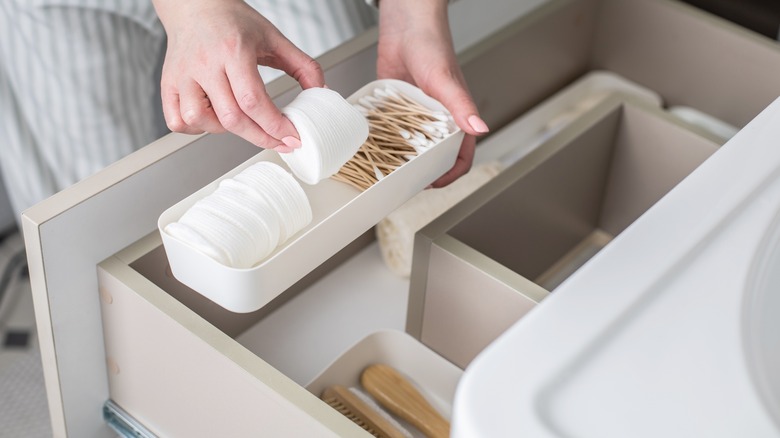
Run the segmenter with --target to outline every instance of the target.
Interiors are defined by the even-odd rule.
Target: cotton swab
[[[341,169],[333,178],[351,185],[362,191],[367,189],[377,182],[386,177],[396,169],[432,147],[439,141],[451,133],[453,129],[452,119],[446,112],[430,110],[393,87],[375,88],[372,94],[361,97],[353,106],[367,119],[369,126],[369,134],[367,139],[354,156]]]

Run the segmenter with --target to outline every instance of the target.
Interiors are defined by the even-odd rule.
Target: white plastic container
[[[318,396],[329,386],[340,385],[362,389],[359,382],[362,371],[370,365],[380,363],[390,366],[406,377],[420,392],[423,397],[446,419],[451,419],[453,402],[457,385],[463,373],[461,369],[431,350],[407,333],[395,330],[381,330],[366,336],[346,351],[306,386],[308,390]],[[419,436],[416,430],[398,418],[395,418],[415,436]]]
[[[214,191],[221,180],[232,177],[255,162],[272,161],[288,169],[275,151],[265,150],[208,185],[164,211],[159,218],[158,226],[173,275],[184,284],[230,311],[244,313],[259,309],[377,223],[385,216],[437,179],[454,165],[464,133],[457,129],[433,146],[402,166],[362,193],[347,184],[329,179],[312,186],[302,185],[313,210],[313,219],[308,226],[276,248],[274,252],[259,264],[247,269],[228,268],[165,233],[165,227],[176,220],[196,202]],[[375,88],[391,85],[417,102],[434,111],[447,111],[441,104],[410,84],[395,80],[379,80],[367,84],[347,99],[352,103],[364,96],[373,94]]]

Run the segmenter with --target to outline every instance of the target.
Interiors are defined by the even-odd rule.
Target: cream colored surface
[[[603,202],[599,216],[599,226],[609,234],[617,235],[718,149],[720,144],[689,131],[683,123],[665,112],[653,111],[636,106],[624,105],[622,117],[618,131],[612,140],[614,147]]]
[[[36,329],[43,370],[43,376],[47,392],[50,419],[53,435],[57,437],[65,437],[65,421],[63,409],[63,403],[60,390],[60,376],[58,371],[57,360],[54,348],[54,338],[49,303],[45,295],[34,291],[46,290],[46,281],[41,264],[28,263],[29,276],[33,292],[32,296],[36,317]],[[39,237],[35,231],[34,225],[23,217],[22,224],[25,235],[25,248],[28,260],[42,260],[42,255]]]
[[[120,261],[112,258],[103,263],[98,273],[101,290],[112,298],[111,302],[101,301],[107,360],[116,364],[114,373],[109,373],[110,397],[159,436],[256,436],[260,434],[271,436],[362,436],[362,430],[253,354],[166,294]],[[138,414],[143,412],[154,413],[153,417]]]
[[[421,341],[458,366],[464,368],[489,343],[546,297],[547,291],[504,267],[494,263],[482,254],[472,250],[456,240],[443,236],[430,248],[430,255],[427,287],[425,291],[425,306]]]
[[[551,292],[567,278],[580,268],[592,257],[607,245],[614,237],[600,229],[596,229],[589,235],[556,262],[543,273],[537,277],[533,279],[534,283]]]
[[[619,93],[632,96],[637,99],[659,107],[663,106],[660,95],[625,78],[608,71],[594,70],[587,73],[540,103],[532,109],[500,130],[491,134],[488,142],[490,147],[480,147],[475,151],[474,164],[497,160],[507,167],[522,158],[539,145],[554,135],[571,122],[604,99],[613,94]]]
[[[692,107],[740,128],[753,118],[780,94],[780,61],[777,42],[750,31],[733,23],[706,13],[694,7],[678,1],[618,0],[604,0],[598,10],[599,16],[592,44],[591,60],[592,66],[615,72],[657,91],[663,98],[667,106],[683,105]]]
[[[463,70],[483,117],[491,128],[501,127],[575,79],[592,70],[610,71],[660,94],[666,105],[683,105],[696,108],[740,128],[780,94],[780,79],[775,73],[780,70],[780,51],[776,42],[677,1],[661,0],[561,0],[548,2],[468,50],[460,57],[464,60]]]
[[[340,421],[342,416],[315,397],[323,388],[312,394],[301,385],[310,378],[302,377],[291,362],[302,362],[305,368],[328,369],[323,376],[347,372],[356,382],[361,368],[368,364],[359,360],[330,366],[318,364],[312,343],[325,349],[334,359],[341,351],[334,351],[335,340],[317,341],[324,331],[335,335],[351,328],[353,336],[360,336],[361,323],[382,324],[383,315],[352,315],[347,326],[333,323],[349,313],[351,304],[339,305],[343,300],[367,295],[355,277],[345,296],[335,297],[330,275],[269,315],[254,315],[261,320],[251,329],[239,337],[253,352],[181,303],[134,268],[138,261],[159,250],[159,236],[150,235],[102,263],[99,274],[111,397],[137,420],[166,436],[188,436],[199,431],[205,435],[243,436],[258,430],[274,432],[271,436],[325,436],[333,430],[337,436],[352,436],[354,429],[332,424],[334,414]],[[376,350],[385,347],[384,359],[425,383],[439,401],[449,410],[460,370],[436,355],[408,335],[396,331],[391,334],[375,333],[362,343],[363,361],[381,359]],[[291,355],[290,362],[281,361],[259,343],[248,338],[255,329]],[[373,266],[383,269],[376,245],[359,251],[346,265],[373,259]],[[402,290],[389,290],[382,310],[392,312],[390,301],[403,302]],[[203,412],[193,425],[182,424],[191,412]],[[308,309],[303,305],[308,299],[320,304]],[[211,409],[221,418],[216,420],[208,414]],[[267,411],[268,415],[250,415],[259,410]],[[298,322],[308,321],[311,331]],[[380,301],[373,297],[368,303],[375,305]],[[287,429],[293,421],[299,428]],[[273,359],[274,364],[261,358],[267,356]],[[319,381],[333,383],[327,376]],[[187,400],[178,407],[176,400]],[[333,330],[321,325],[336,326]]]

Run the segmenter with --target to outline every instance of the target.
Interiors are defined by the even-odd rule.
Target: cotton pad
[[[183,214],[178,221],[168,225],[165,230],[168,234],[222,264],[234,268],[250,268],[269,256],[276,248],[311,222],[312,211],[306,194],[292,175],[272,162],[258,162],[231,178],[223,180],[214,192],[198,201]]]
[[[174,238],[186,243],[195,250],[202,253],[224,265],[229,265],[230,263],[224,251],[218,248],[193,229],[186,225],[175,222],[166,226],[165,231]]]
[[[305,183],[312,185],[335,174],[357,151],[367,138],[369,130],[366,118],[339,94],[333,90],[322,88],[311,88],[302,91],[291,103],[282,110],[298,131],[302,146],[289,153],[279,154],[298,179]]]

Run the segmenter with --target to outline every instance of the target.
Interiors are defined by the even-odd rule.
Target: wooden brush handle
[[[417,428],[430,438],[445,438],[449,437],[450,426],[447,420],[438,413],[408,380],[391,367],[383,364],[375,364],[366,368],[361,375],[361,383],[365,390],[387,409],[405,420]]]

